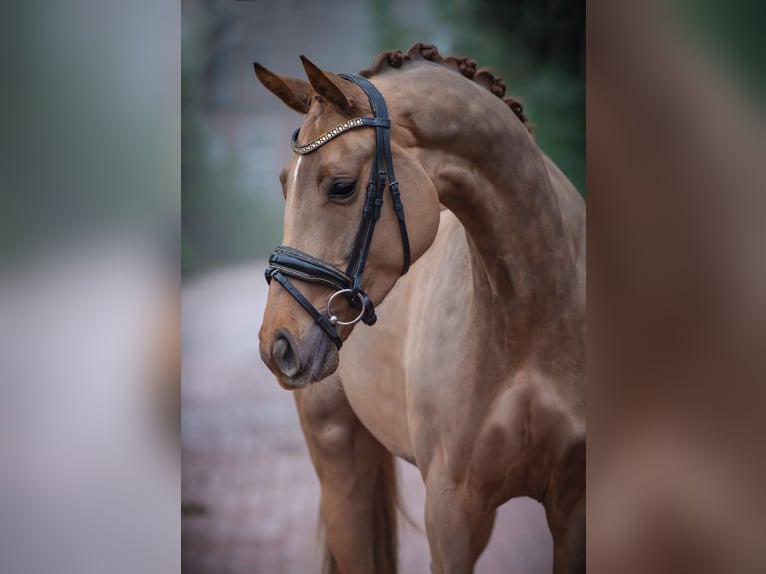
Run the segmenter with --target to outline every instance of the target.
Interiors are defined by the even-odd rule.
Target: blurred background
[[[281,389],[259,359],[257,335],[267,294],[262,272],[268,255],[281,239],[283,200],[277,175],[290,157],[289,136],[303,119],[262,88],[251,67],[254,60],[281,74],[304,78],[298,55],[304,54],[326,70],[353,73],[368,66],[381,50],[406,49],[416,41],[435,44],[442,54],[468,55],[507,81],[509,94],[521,99],[539,144],[585,194],[584,2],[532,1],[397,0],[259,1],[184,0],[182,4],[182,157],[183,387],[182,396],[183,482],[183,572],[300,573],[318,571],[321,555],[317,535],[319,488],[300,429],[291,394]],[[552,544],[541,505],[529,499],[516,499],[502,508],[489,548],[479,563],[479,574],[518,572],[550,573]],[[429,572],[429,555],[423,528],[424,489],[417,469],[404,463],[400,466],[402,495],[417,527],[401,522],[401,572]]]
[[[262,260],[279,238],[281,203],[276,174],[289,153],[286,139],[300,120],[256,84],[250,63],[257,59],[278,72],[299,75],[299,52],[334,72],[363,69],[380,48],[406,48],[414,40],[434,41],[443,52],[470,55],[505,77],[511,94],[522,98],[542,146],[585,193],[582,171],[582,138],[582,104],[566,109],[570,88],[582,102],[582,4],[569,2],[348,2],[116,2],[27,0],[0,4],[0,338],[0,572],[24,573],[171,573],[181,569],[181,513],[184,532],[184,571],[307,572],[314,559],[317,489],[289,395],[277,389],[257,358],[256,336],[263,302]],[[589,257],[588,571],[608,573],[760,573],[766,571],[764,482],[766,294],[766,186],[764,136],[766,3],[753,0],[589,0],[587,73]],[[537,507],[512,508],[480,569],[503,563],[505,572],[545,572],[549,549]],[[182,178],[184,190],[183,376],[184,494],[182,505],[178,434],[178,360]],[[402,558],[416,571],[428,571],[423,534],[408,529]],[[403,467],[406,500],[417,519],[419,478]],[[568,85],[559,75],[581,78]]]
[[[0,339],[0,573],[169,573],[180,569],[179,349],[181,144],[180,73],[181,3],[145,1],[113,2],[31,0],[0,5]]]
[[[217,0],[183,0],[182,79],[183,270],[185,278],[224,264],[266,257],[281,238],[282,197],[277,176],[290,155],[289,136],[303,119],[260,86],[251,67],[256,60],[277,73],[304,77],[298,54],[305,54],[317,64],[333,72],[355,72],[368,66],[383,49],[406,49],[416,41],[436,44],[442,54],[468,55],[507,80],[508,93],[521,98],[539,144],[585,194],[584,2],[555,0],[506,2],[487,0],[350,1],[336,0],[317,2],[295,0],[234,2]]]

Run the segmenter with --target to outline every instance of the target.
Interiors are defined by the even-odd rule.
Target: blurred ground
[[[182,548],[184,573],[291,574],[318,572],[321,554],[316,534],[319,488],[300,429],[291,393],[281,389],[259,359],[257,335],[266,295],[262,262],[213,272],[188,283],[183,293],[182,346],[183,387],[182,391],[183,487]],[[550,573],[552,544],[541,505],[529,499],[516,499],[500,510],[490,545],[476,567],[479,574]],[[420,532],[403,523],[400,539],[400,571],[404,574],[430,572],[427,542],[422,530],[424,488],[416,468],[401,462],[401,488],[407,510],[421,528]]]

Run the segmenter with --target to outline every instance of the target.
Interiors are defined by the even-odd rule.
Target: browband
[[[335,128],[323,134],[308,144],[300,145],[296,142],[299,134],[300,128],[296,129],[293,134],[291,140],[291,148],[294,153],[301,155],[307,154],[341,134],[351,129],[358,127],[369,126],[389,128],[391,123],[388,119],[378,118],[357,118],[344,122]]]

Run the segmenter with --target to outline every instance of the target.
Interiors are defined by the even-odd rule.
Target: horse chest
[[[348,400],[355,414],[372,435],[392,453],[406,460],[413,461],[413,453],[410,439],[406,408],[407,399],[406,395],[404,367],[394,348],[389,345],[374,345],[375,341],[369,341],[354,334],[353,340],[346,346],[353,351],[355,344],[364,347],[365,352],[349,352],[342,360],[338,373]],[[366,335],[378,335],[368,331]]]

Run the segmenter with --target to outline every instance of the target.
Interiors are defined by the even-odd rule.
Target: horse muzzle
[[[264,337],[263,330],[261,334],[260,351],[262,360],[276,377],[280,386],[288,390],[296,390],[307,386],[312,383],[320,381],[334,373],[339,363],[338,348],[325,336],[323,331],[316,325],[311,325],[299,342],[287,329],[281,328],[275,331],[273,337]]]

